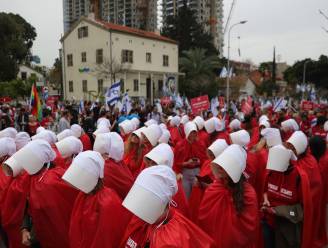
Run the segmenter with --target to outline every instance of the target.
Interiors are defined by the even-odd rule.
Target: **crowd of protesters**
[[[43,108],[41,120],[30,114],[28,106],[21,105],[13,106],[4,104],[0,106],[0,160],[2,169],[0,175],[0,246],[17,248],[24,247],[49,247],[94,248],[99,247],[158,248],[171,247],[198,248],[287,247],[318,248],[327,246],[328,202],[328,108],[325,104],[310,110],[304,110],[299,106],[275,108],[270,104],[263,105],[256,101],[251,101],[246,111],[242,102],[233,101],[229,105],[194,114],[188,106],[178,107],[173,103],[164,106],[159,104],[143,106],[139,103],[133,103],[129,111],[95,102],[84,102],[83,106],[70,102],[56,103],[54,108]]]

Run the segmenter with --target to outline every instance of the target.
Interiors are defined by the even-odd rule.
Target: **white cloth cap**
[[[294,119],[288,119],[288,120],[281,122],[281,126],[284,131],[292,130],[295,131],[299,130],[299,127],[297,123]]]
[[[19,165],[30,175],[31,175],[35,174],[41,170],[45,163],[48,163],[52,161],[56,158],[56,154],[55,153],[48,142],[44,140],[40,139],[38,139],[30,142],[20,150],[13,155],[13,156]]]
[[[327,120],[324,124],[324,129],[327,133],[328,131],[328,122]]]
[[[87,194],[93,190],[97,184],[99,179],[104,177],[104,164],[105,162],[100,153],[93,151],[85,151],[76,156],[70,166],[62,177],[62,179],[77,188],[83,192]]]
[[[162,133],[161,137],[160,137],[158,142],[161,143],[166,143],[166,145],[169,141],[171,137],[170,132],[166,129],[162,129]]]
[[[80,138],[82,134],[82,128],[81,126],[77,124],[73,124],[70,129],[72,130],[73,134],[76,138]]]
[[[119,125],[120,130],[122,130],[124,135],[130,134],[130,133],[134,131],[136,127],[135,126],[134,122],[133,122],[129,120],[125,120],[119,124]]]
[[[241,129],[241,122],[237,119],[235,119],[231,121],[229,125],[230,129],[234,131]]]
[[[37,134],[33,136],[32,135],[32,140],[37,140],[39,139],[47,141],[51,146],[52,144],[56,143],[57,139],[57,137],[55,133],[49,130],[44,130],[42,131]]]
[[[267,163],[267,169],[276,171],[280,172],[284,172],[287,170],[290,163],[290,161],[293,155],[293,153],[292,151],[287,149],[282,145],[278,145],[269,149],[269,151]]]
[[[0,132],[0,138],[9,137],[15,139],[16,135],[17,135],[17,131],[16,129],[12,127],[9,127],[1,131]]]
[[[106,133],[97,135],[94,145],[94,151],[96,151],[103,155],[104,154],[108,154],[108,156],[118,162],[122,160],[123,159],[124,151],[124,144],[123,140],[121,136],[115,132],[109,132],[111,133]]]
[[[250,136],[248,132],[245,130],[239,130],[239,131],[231,133],[230,134],[230,138],[233,144],[235,144],[239,145],[243,147],[245,147],[249,144],[250,140]]]
[[[36,129],[36,134],[40,133],[42,131],[46,130],[44,127],[40,126]]]
[[[268,147],[271,147],[282,144],[282,141],[279,129],[275,128],[264,128],[261,132],[261,134],[264,138]]]
[[[70,136],[61,140],[55,144],[62,157],[65,158],[71,157],[71,156],[79,153],[83,151],[83,145],[81,141],[81,140],[74,136]]]
[[[135,134],[140,140],[141,141],[142,141],[142,137],[141,133],[148,128],[144,126],[134,131],[133,134]]]
[[[212,163],[216,164],[222,167],[226,172],[232,180],[235,183],[239,182],[240,178],[246,167],[246,159],[247,157],[246,152],[243,148],[238,145],[232,144],[221,153],[217,158],[212,161]]]
[[[103,117],[102,117],[98,119],[97,122],[97,130],[100,126],[104,126],[108,128],[108,130],[111,126],[111,123],[110,122],[107,118]]]
[[[144,130],[142,132],[146,137],[153,147],[158,143],[158,141],[162,134],[162,129],[157,124],[153,124],[149,126]]]
[[[204,126],[206,131],[210,134],[214,132],[215,131],[222,131],[224,129],[224,125],[217,117],[213,117],[209,119],[210,120],[205,121]]]
[[[263,126],[266,128],[270,128],[271,125],[270,124],[267,120],[262,120],[259,124],[260,127]]]
[[[212,144],[207,148],[211,151],[215,157],[215,158],[219,156],[228,146],[227,142],[223,139],[218,139],[212,143]]]
[[[110,131],[109,127],[102,125],[100,125],[93,133],[94,136],[98,136],[96,135],[104,133],[109,133]]]
[[[64,130],[58,134],[57,133],[57,137],[58,141],[60,141],[67,137],[74,136],[74,134],[72,130],[70,129],[66,129]]]
[[[7,137],[3,137],[5,138],[0,138],[0,158],[5,156],[9,156],[13,155],[16,151],[16,147],[15,140],[13,138]]]
[[[184,115],[181,117],[180,124],[181,124],[185,125],[188,121],[189,123],[189,116],[188,115]]]
[[[262,115],[259,119],[259,123],[261,123],[263,121],[269,121],[269,119],[266,115]]]
[[[167,130],[167,126],[163,123],[162,123],[160,124],[159,125],[162,130]]]
[[[292,135],[287,141],[289,143],[293,145],[296,150],[297,154],[294,155],[299,155],[305,152],[307,148],[308,144],[308,141],[306,135],[301,131],[295,131]]]
[[[171,168],[173,167],[174,155],[171,147],[167,144],[166,144],[163,143],[158,145],[145,155],[148,159],[152,160],[158,165],[166,165],[170,167]]]
[[[31,141],[31,139],[28,133],[24,132],[19,132],[16,136],[15,141],[16,145],[16,149],[17,151],[19,150]]]
[[[146,222],[150,224],[154,224],[163,213],[174,195],[175,195],[178,189],[177,185],[176,176],[172,169],[165,165],[159,165],[157,166],[153,166],[145,169],[140,173],[125,199],[122,204],[126,208],[135,215]]]
[[[194,121],[197,126],[198,130],[202,130],[204,128],[205,122],[203,118],[199,116],[196,116],[193,121]]]
[[[140,120],[137,118],[135,117],[131,119],[131,121],[134,125],[134,130],[138,129],[140,124]]]
[[[154,124],[156,124],[157,126],[158,122],[156,120],[152,119],[151,119],[147,121],[143,124],[147,127],[148,127]]]
[[[187,122],[184,126],[184,131],[187,139],[189,137],[190,133],[194,131],[197,132],[197,127],[195,123],[191,121]]]
[[[176,115],[177,116],[172,117],[172,119],[170,121],[170,125],[173,126],[179,126],[181,119],[180,117]]]

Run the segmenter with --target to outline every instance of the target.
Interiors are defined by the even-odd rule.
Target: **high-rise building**
[[[197,19],[199,23],[203,24],[206,31],[210,32],[213,37],[213,43],[220,53],[221,55],[223,51],[223,41],[224,43],[223,34],[223,0],[186,0],[187,5],[196,12]],[[177,15],[179,8],[183,6],[185,0],[163,0],[163,20],[168,16]]]
[[[63,9],[64,29],[64,33],[66,33],[71,27],[80,17],[89,15],[88,14],[90,9],[90,1],[88,0],[63,0]]]
[[[113,23],[154,32],[157,28],[157,0],[63,0],[64,16],[64,32],[68,31],[71,27],[80,17],[88,15],[90,11],[94,12],[97,19]]]

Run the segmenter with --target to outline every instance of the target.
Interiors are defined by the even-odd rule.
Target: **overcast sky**
[[[251,59],[253,62],[258,63],[263,61],[272,60],[273,46],[276,45],[276,50],[281,62],[286,61],[290,64],[296,61],[309,57],[316,59],[322,54],[328,54],[328,34],[321,29],[322,26],[328,29],[328,20],[319,14],[318,10],[321,9],[328,15],[328,0],[237,0],[237,2],[230,25],[242,20],[248,20],[247,24],[242,25],[235,27],[231,33],[231,58],[239,60]],[[38,35],[33,47],[33,54],[40,56],[42,65],[52,66],[56,57],[58,57],[58,50],[60,46],[59,40],[63,31],[63,19],[62,0],[9,0],[11,1],[0,0],[0,11],[18,13],[35,27]],[[232,0],[224,0],[224,5],[225,13],[224,20],[226,21]],[[238,54],[239,45],[241,50],[241,58]],[[225,46],[225,56],[228,54]],[[240,41],[237,40],[240,35]]]

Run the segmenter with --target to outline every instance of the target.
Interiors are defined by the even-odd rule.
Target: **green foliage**
[[[16,78],[18,71],[18,64],[23,62],[27,60],[30,55],[30,49],[36,36],[35,28],[25,21],[21,16],[10,13],[9,14],[1,12],[0,15],[0,42],[1,46],[0,53],[0,82],[12,80]]]
[[[56,58],[55,62],[52,69],[51,70],[49,76],[49,81],[51,85],[54,89],[58,89],[62,90],[62,64],[60,59],[58,58]]]
[[[271,96],[273,95],[273,91],[276,91],[280,88],[276,85],[277,84],[271,81],[273,80],[266,80],[268,81],[263,81],[261,85],[256,89],[259,94],[262,95],[265,93],[268,95],[266,96]]]
[[[32,84],[36,82],[37,78],[32,76],[27,80],[25,81],[20,79],[16,79],[8,82],[4,82],[0,84],[0,96],[9,96],[14,99],[28,97],[30,97]]]
[[[202,24],[198,23],[195,11],[190,9],[185,2],[183,6],[179,10],[177,16],[169,16],[164,19],[163,26],[161,30],[161,34],[170,38],[174,40],[178,41],[179,47],[179,55],[182,55],[183,51],[187,51],[191,49],[198,48],[204,48],[207,55],[214,54],[218,55],[217,51],[213,44],[213,38],[210,33],[205,32]]]
[[[206,94],[210,96],[217,95],[218,89],[218,83],[215,79],[215,71],[219,66],[220,64],[217,56],[206,56],[206,50],[204,49],[197,48],[188,51],[184,51],[183,55],[180,59],[179,63],[181,71],[185,73],[185,77],[180,80],[179,87],[179,91],[189,97],[194,97]]]
[[[303,82],[303,76],[304,64],[307,60],[308,61],[306,65],[306,83],[312,83],[316,85],[317,86],[315,87],[328,89],[328,57],[324,55],[321,55],[317,61],[316,60],[306,59],[301,61],[297,61],[294,65],[290,67],[285,71],[284,76],[285,80],[289,83],[293,85],[295,85]]]

